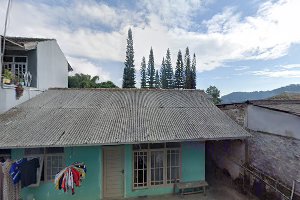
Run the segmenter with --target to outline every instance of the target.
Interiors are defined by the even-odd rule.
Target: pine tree
[[[130,28],[128,31],[126,54],[125,65],[123,75],[123,82],[122,87],[125,88],[135,88],[135,73],[134,58],[134,54],[133,43],[132,32]]]
[[[173,89],[174,87],[174,74],[172,65],[171,60],[170,50],[168,48],[167,50],[165,62],[165,66],[166,74],[167,87],[165,88],[169,89]]]
[[[158,89],[159,89],[161,84],[160,83],[160,78],[158,70],[156,70],[155,83],[155,88]]]
[[[147,74],[147,79],[148,87],[151,88],[155,88],[155,74],[154,59],[153,50],[151,46],[149,57],[148,63]]]
[[[192,80],[191,67],[191,60],[189,52],[189,48],[187,47],[186,49],[184,61],[184,68],[185,66],[184,73],[184,88],[187,89],[192,89],[191,78]]]
[[[175,88],[180,89],[184,88],[183,87],[184,82],[183,78],[184,74],[183,69],[183,65],[182,54],[180,50],[179,51],[177,57],[177,59],[175,71]]]
[[[146,73],[146,61],[144,56],[142,59],[140,74],[141,72],[141,88],[147,88],[147,84]]]
[[[196,56],[194,53],[193,58],[191,69],[191,89],[196,89]]]
[[[168,88],[168,84],[166,71],[166,66],[164,58],[163,58],[161,67],[160,72],[160,81],[161,87],[162,89],[166,89]]]

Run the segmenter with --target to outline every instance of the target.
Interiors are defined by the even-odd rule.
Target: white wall
[[[300,139],[300,117],[290,114],[286,113],[263,108],[251,105],[249,105],[247,109],[247,116],[246,127],[252,130],[257,131],[276,134],[279,135],[291,137],[298,139]]]
[[[0,114],[7,111],[11,108],[16,106],[32,98],[41,93],[42,92],[36,89],[28,88],[26,88],[24,89],[23,96],[18,99],[16,99],[16,93],[14,88],[8,89],[4,89],[0,87]]]
[[[41,90],[45,90],[49,88],[57,87],[64,88],[68,87],[68,64],[66,59],[63,53],[55,40],[48,40],[50,41],[39,42],[37,46],[37,68],[38,66],[37,73],[37,88]]]

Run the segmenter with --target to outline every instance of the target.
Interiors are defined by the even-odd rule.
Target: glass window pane
[[[166,147],[169,148],[179,148],[180,147],[180,143],[173,142],[171,143],[166,143]]]
[[[157,149],[164,148],[165,144],[166,143],[151,143],[150,145],[150,149]]]
[[[13,62],[13,57],[9,56],[4,56],[3,61],[6,62]]]
[[[27,62],[27,57],[15,57],[15,62]]]
[[[147,152],[134,152],[134,172],[134,187],[141,187],[146,186],[147,182]]]
[[[152,151],[151,154],[151,185],[156,185],[163,184],[164,176],[163,177],[164,161],[164,151]]]
[[[55,147],[51,148],[46,148],[46,153],[50,153],[48,154],[52,153],[50,154],[57,153],[63,153],[64,152],[64,148],[62,147]]]
[[[133,146],[133,150],[147,149],[148,149],[148,144],[134,144]]]

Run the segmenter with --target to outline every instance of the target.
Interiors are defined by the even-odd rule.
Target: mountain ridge
[[[292,84],[283,87],[277,88],[273,90],[264,91],[244,92],[235,92],[225,95],[221,97],[222,101],[222,103],[236,103],[243,102],[249,100],[258,100],[270,98],[274,96],[279,95],[283,93],[287,93],[290,92],[295,93],[300,93],[300,84]]]

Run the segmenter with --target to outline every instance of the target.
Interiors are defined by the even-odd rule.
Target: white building
[[[0,114],[19,104],[24,102],[49,88],[59,87],[60,88],[64,88],[68,87],[68,71],[71,71],[72,69],[55,39],[30,38],[14,37],[6,37],[6,42],[2,70],[2,77],[5,72],[9,71],[13,74],[13,79],[10,84],[5,84],[1,81],[0,94]],[[16,83],[25,83],[23,94],[20,98],[16,98]],[[1,35],[1,44],[3,44],[3,38]]]
[[[249,128],[250,130],[274,134],[282,136],[291,137],[291,138],[300,139],[300,100],[267,100],[263,101],[254,101],[247,106],[247,114],[245,120],[245,127]]]

